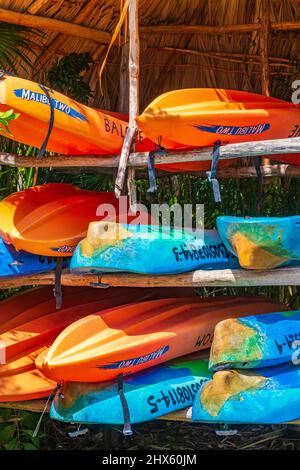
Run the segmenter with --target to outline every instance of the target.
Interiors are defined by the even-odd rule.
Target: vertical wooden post
[[[119,94],[118,99],[117,108],[118,112],[124,114],[128,114],[129,110],[129,86],[128,65],[129,43],[125,37],[126,42],[122,46],[122,52],[120,68]]]
[[[263,94],[270,97],[270,85],[269,62],[269,43],[270,21],[270,9],[271,7],[270,0],[261,0],[261,7],[260,20],[261,24],[260,33],[260,49],[261,71],[262,93]]]
[[[259,40],[260,48],[261,72],[262,94],[266,96],[270,96],[270,85],[269,62],[269,44],[270,22],[270,13],[271,5],[270,0],[261,0],[260,11],[260,20],[261,24]],[[270,164],[270,159],[264,158],[262,160],[263,165],[266,165]]]
[[[129,9],[129,123],[127,132],[125,137],[121,154],[117,177],[115,183],[115,193],[116,197],[120,197],[124,183],[126,172],[128,158],[137,132],[137,125],[135,119],[139,112],[139,57],[140,49],[138,23],[138,0],[130,0]]]

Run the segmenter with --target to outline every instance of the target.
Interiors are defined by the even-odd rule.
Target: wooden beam
[[[23,156],[2,152],[0,152],[0,164],[17,167],[91,167],[96,166],[105,168],[115,168],[119,166],[120,159],[119,156],[98,156],[92,155],[78,156],[46,156],[41,159],[30,156]],[[243,158],[255,156],[272,156],[288,154],[300,154],[300,137],[294,138],[249,142],[225,145],[220,147],[220,160],[226,160],[234,158]],[[212,148],[206,147],[199,150],[194,150],[183,152],[171,152],[164,154],[160,153],[154,154],[155,164],[168,164],[175,163],[207,161],[211,160],[212,156]],[[147,167],[148,163],[149,152],[138,152],[129,154],[128,161],[128,167],[143,168]]]
[[[37,399],[36,400],[15,402],[6,402],[0,403],[0,408],[12,409],[24,411],[28,411],[37,413],[41,413],[45,410],[46,413],[50,412],[51,403],[49,403],[45,409],[46,401],[47,400]],[[194,426],[204,424],[200,422],[192,422],[192,407],[188,407],[181,410],[176,411],[157,418],[159,420],[165,421],[182,422],[188,422],[194,425]],[[300,425],[300,419],[281,424],[296,425],[296,426]],[[213,428],[216,423],[205,423],[206,425],[210,424]],[[233,423],[230,427],[234,427]]]
[[[183,24],[173,25],[162,25],[144,26],[140,26],[140,34],[173,34],[177,35],[188,34],[209,34],[207,35],[224,34],[249,33],[259,31],[261,27],[260,23],[251,23],[247,24],[239,24],[218,26],[200,25],[187,25]],[[288,22],[274,22],[270,23],[270,29],[273,31],[279,31],[300,30],[300,21],[290,21]]]
[[[43,30],[45,29],[89,40],[95,42],[99,42],[105,44],[109,44],[111,39],[110,33],[92,28],[74,24],[64,21],[46,17],[17,12],[0,8],[0,21]]]
[[[138,0],[130,0],[129,7],[129,20],[128,24],[129,28],[129,122],[127,132],[124,141],[121,154],[117,176],[115,182],[115,193],[116,197],[120,197],[124,184],[128,160],[132,145],[135,139],[138,130],[136,120],[139,113],[139,73],[140,69],[139,64],[140,47],[139,40],[138,5]]]
[[[227,52],[210,51],[200,51],[191,49],[187,49],[164,46],[160,47],[150,47],[147,49],[153,51],[158,52],[168,52],[172,54],[191,55],[193,56],[206,57],[218,60],[218,61],[223,60],[228,62],[237,63],[245,62],[253,64],[261,65],[261,59],[260,55],[247,54]],[[273,67],[281,67],[293,69],[294,67],[289,60],[284,58],[278,57],[269,57],[269,61],[271,61],[269,65]]]
[[[140,33],[143,34],[185,34],[221,34],[244,33],[256,31],[260,29],[260,23],[254,23],[252,24],[247,24],[225,25],[221,26],[197,25],[187,25],[183,24],[173,25],[162,25],[144,26],[140,26]]]
[[[61,281],[63,286],[90,286],[100,281],[113,287],[206,287],[237,287],[260,286],[296,286],[300,285],[300,267],[287,267],[267,271],[267,270],[258,271],[241,269],[207,270],[199,270],[191,272],[174,275],[146,275],[126,273],[105,273],[100,276],[92,274],[77,275],[65,270],[62,275]],[[34,275],[9,279],[1,279],[1,289],[7,289],[35,285],[54,285],[55,279],[55,272]]]
[[[261,0],[261,24],[259,44],[260,46],[261,73],[262,94],[266,96],[270,96],[270,84],[269,61],[269,42],[270,20],[270,10],[271,6],[270,4],[270,0]]]

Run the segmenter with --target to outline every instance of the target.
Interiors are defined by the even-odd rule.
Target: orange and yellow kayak
[[[259,298],[227,297],[205,299],[193,298],[178,298],[140,302],[111,309],[87,316],[69,326],[57,337],[45,357],[43,362],[38,363],[41,370],[48,378],[58,382],[63,381],[99,382],[114,379],[121,374],[131,374],[177,357],[210,347],[216,323],[228,317],[238,317],[248,315],[253,311],[257,314],[271,312],[279,308],[286,309],[274,302]]]
[[[91,108],[75,101],[62,94],[47,88],[51,99],[54,111],[54,125],[47,146],[47,150],[66,155],[111,155],[120,153],[128,124],[121,115]],[[44,90],[38,83],[12,76],[4,76],[0,81],[0,111],[6,111],[11,109],[20,114],[19,118],[10,122],[11,138],[25,144],[40,148],[44,141],[48,131],[50,116],[50,102]],[[154,145],[140,132],[137,138],[137,151],[154,150]]]
[[[40,348],[35,351],[29,352],[25,351],[23,356],[19,357],[19,359],[14,360],[6,364],[0,365],[0,382],[3,377],[7,377],[17,375],[26,372],[30,371],[36,368],[35,363],[36,360],[41,354],[46,352],[47,348],[46,346]]]
[[[0,402],[25,401],[48,397],[53,392],[56,387],[56,383],[46,378],[36,367],[35,369],[10,376],[1,377],[0,384]]]
[[[0,234],[5,242],[13,244],[16,249],[39,255],[52,256],[71,256],[80,240],[86,236],[89,223],[95,220],[121,220],[121,216],[126,217],[130,224],[137,216],[128,214],[129,202],[126,198],[120,203],[113,193],[83,190],[70,184],[56,183],[50,183],[34,187],[12,194],[0,202]]]
[[[193,295],[190,289],[177,290],[170,288],[165,289],[113,288],[102,290],[87,288],[64,288],[62,309],[57,312],[54,298],[47,295],[43,288],[31,290],[0,303],[0,344],[5,344],[6,365],[0,364],[0,373],[8,369],[7,365],[43,347],[51,345],[53,341],[62,330],[73,322],[92,313],[97,313],[109,308],[133,302],[164,298],[171,295],[179,297],[185,294]],[[5,316],[6,307],[11,313],[6,320]],[[30,296],[34,299],[31,304],[28,300]],[[11,306],[16,307],[15,316]]]
[[[167,149],[189,149],[203,147],[212,147],[218,140],[223,144],[294,137],[299,136],[300,132],[300,106],[277,99],[247,92],[210,88],[196,88],[171,91],[160,96],[153,101],[137,119],[140,129],[154,142]],[[281,160],[300,165],[300,155],[295,154],[286,156],[271,156],[272,159]],[[163,165],[159,168],[166,169]]]

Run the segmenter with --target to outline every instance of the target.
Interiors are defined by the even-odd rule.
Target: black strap
[[[62,257],[58,257],[56,261],[55,278],[55,283],[54,294],[56,301],[56,308],[57,310],[61,309],[62,303],[62,296],[61,279],[63,262],[63,258]]]
[[[263,196],[263,176],[260,163],[261,163],[261,158],[257,156],[253,156],[252,159],[256,172],[258,180],[258,186],[259,184],[256,200],[256,211],[258,217],[260,215],[262,202]]]
[[[38,151],[37,158],[42,158],[46,150],[47,145],[53,128],[54,122],[54,110],[53,103],[48,90],[44,85],[39,84],[40,87],[45,94],[49,101],[50,109],[50,116],[48,130],[45,138],[44,141],[41,146],[40,150]]]
[[[130,414],[128,404],[125,396],[123,387],[124,383],[123,378],[123,374],[119,374],[117,377],[118,392],[120,397],[123,413],[124,420],[123,433],[126,437],[133,434],[130,422]]]
[[[149,188],[147,191],[147,192],[152,193],[156,191],[157,189],[155,173],[154,156],[157,151],[150,151],[148,157],[148,164],[147,162],[148,168]]]
[[[16,75],[3,69],[0,69],[0,79],[4,78],[6,76],[10,76],[15,77]]]
[[[220,204],[221,200],[221,196],[219,183],[216,177],[217,167],[220,154],[220,149],[221,143],[222,142],[219,141],[215,142],[213,151],[212,156],[211,171],[207,172],[208,178],[208,180],[211,184],[213,192],[215,202]]]

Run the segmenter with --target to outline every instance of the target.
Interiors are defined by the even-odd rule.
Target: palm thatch
[[[139,16],[141,47],[141,71],[140,84],[141,108],[145,107],[150,101],[160,94],[171,89],[190,87],[219,87],[239,89],[266,93],[269,87],[271,95],[290,99],[292,92],[291,83],[299,77],[300,63],[300,2],[287,0],[179,0],[139,0]],[[104,94],[99,89],[99,71],[111,38],[119,19],[123,0],[1,0],[0,5],[0,21],[6,21],[42,29],[45,34],[38,47],[38,57],[32,54],[33,69],[26,72],[19,67],[20,76],[43,82],[47,82],[47,72],[59,59],[73,52],[77,53],[88,52],[95,61],[85,75],[85,79],[93,91],[93,98],[90,104],[114,110],[118,108],[120,69],[126,24],[121,32],[123,36],[111,49],[102,79]]]

